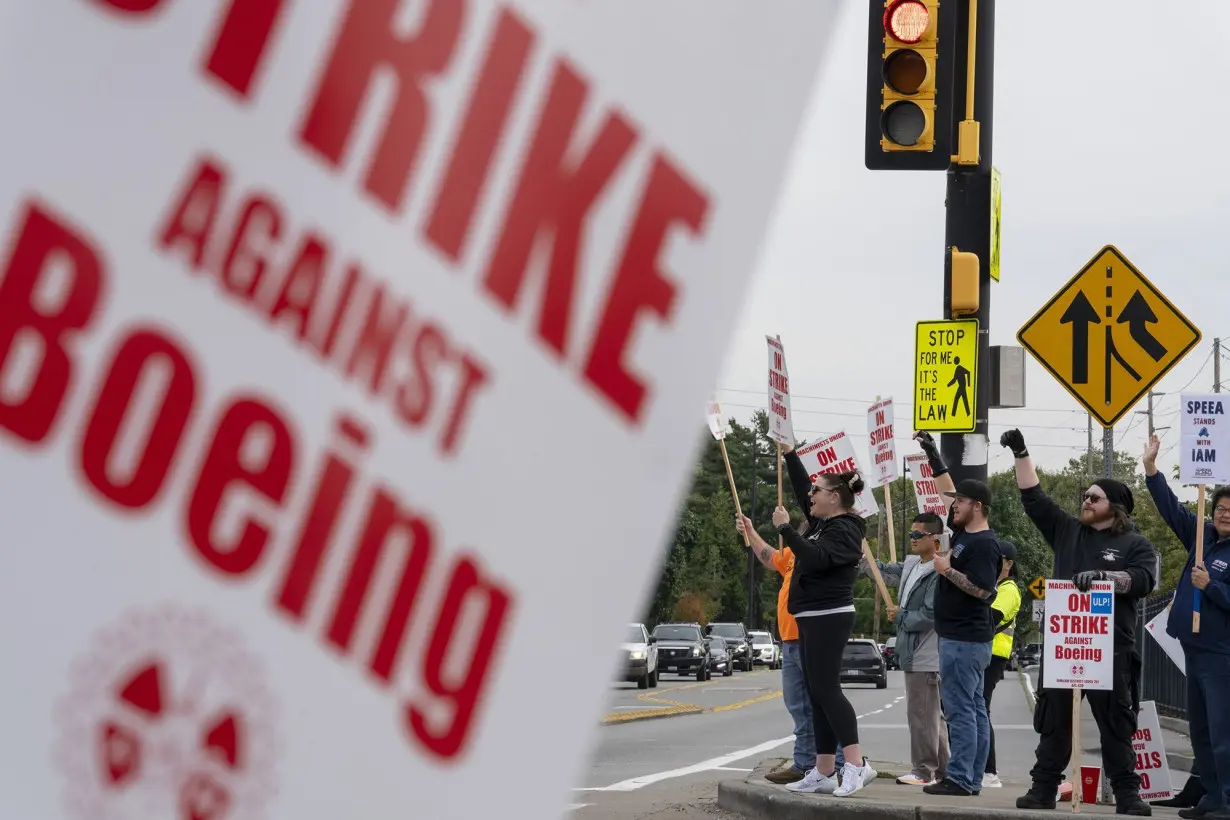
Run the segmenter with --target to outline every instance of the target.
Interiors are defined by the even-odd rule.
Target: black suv
[[[888,683],[887,666],[877,644],[873,640],[859,639],[849,639],[843,651],[840,683],[875,683],[877,689],[885,689]]]
[[[713,635],[724,638],[727,643],[732,665],[735,665],[743,671],[752,671],[754,659],[751,639],[745,626],[741,623],[711,623],[705,627],[705,635]]]
[[[710,650],[699,625],[694,623],[672,623],[657,625],[651,634],[657,645],[658,673],[675,673],[683,675],[695,674],[698,681],[708,680],[711,676],[710,663]]]

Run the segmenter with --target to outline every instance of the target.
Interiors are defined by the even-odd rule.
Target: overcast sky
[[[1161,428],[1164,469],[1178,460],[1178,390],[1211,390],[1213,337],[1230,338],[1230,312],[1225,215],[1230,213],[1230,152],[1214,141],[1230,126],[1221,79],[1230,76],[1224,33],[1230,14],[1211,1],[1176,4],[1123,0],[1108,14],[1106,4],[1060,0],[997,3],[994,163],[1003,176],[1002,279],[992,287],[991,344],[1014,344],[1018,328],[1104,245],[1115,244],[1201,331],[1205,338],[1160,382],[1156,424]],[[944,172],[870,172],[863,167],[866,24],[865,0],[847,0],[834,44],[798,143],[797,154],[742,317],[735,324],[717,395],[728,415],[743,419],[765,404],[766,360],[764,334],[781,334],[787,354],[797,437],[809,439],[844,428],[854,437],[862,459],[866,446],[865,408],[878,393],[895,399],[899,452],[913,450],[910,434],[914,322],[941,318]],[[1028,354],[1027,409],[991,411],[991,471],[1007,468],[1012,457],[997,444],[1001,431],[1018,425],[1041,466],[1059,468],[1086,447],[1086,413]],[[1146,435],[1146,419],[1133,413],[1115,428],[1119,448],[1139,454]],[[1094,423],[1095,446],[1100,448],[1101,428]],[[1223,382],[1230,382],[1230,360],[1226,360]]]

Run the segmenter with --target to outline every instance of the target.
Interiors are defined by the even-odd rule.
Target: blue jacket
[[[1151,476],[1146,476],[1146,485],[1160,514],[1187,550],[1188,557],[1172,602],[1167,624],[1167,633],[1176,638],[1186,647],[1230,655],[1230,538],[1219,539],[1212,521],[1205,521],[1203,559],[1211,581],[1201,595],[1201,625],[1199,633],[1192,633],[1192,620],[1194,588],[1190,579],[1195,561],[1196,515],[1180,504],[1160,471]]]

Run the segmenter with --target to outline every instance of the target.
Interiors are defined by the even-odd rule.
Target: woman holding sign
[[[1179,502],[1156,466],[1160,439],[1154,434],[1146,446],[1142,460],[1148,489],[1160,514],[1189,553],[1168,615],[1166,631],[1182,644],[1187,678],[1187,705],[1192,744],[1205,796],[1197,806],[1179,813],[1185,817],[1219,820],[1230,817],[1230,485],[1217,488],[1212,494],[1212,521],[1203,523],[1203,563],[1196,561],[1197,517]],[[1193,612],[1196,589],[1208,606],[1202,609],[1199,632],[1193,631]]]
[[[877,774],[860,752],[856,712],[841,689],[840,676],[843,652],[853,629],[855,617],[854,590],[866,527],[864,519],[853,511],[856,496],[865,486],[857,472],[818,475],[809,492],[807,511],[811,525],[802,536],[791,527],[789,511],[778,505],[771,520],[796,558],[788,598],[788,611],[796,618],[805,677],[813,707],[813,721],[817,754],[816,765],[803,779],[785,786],[792,791],[849,796],[874,780]],[[740,532],[750,535],[757,551],[768,547],[753,529],[751,520],[745,517],[735,523]],[[792,452],[786,462],[793,476],[803,466]],[[838,781],[835,756],[839,747],[843,750],[845,762]]]

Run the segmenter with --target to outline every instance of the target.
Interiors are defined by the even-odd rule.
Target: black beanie
[[[1131,490],[1123,483],[1110,478],[1102,478],[1093,482],[1094,486],[1100,487],[1106,495],[1109,502],[1113,504],[1118,504],[1123,507],[1130,516],[1134,509],[1134,499]]]

